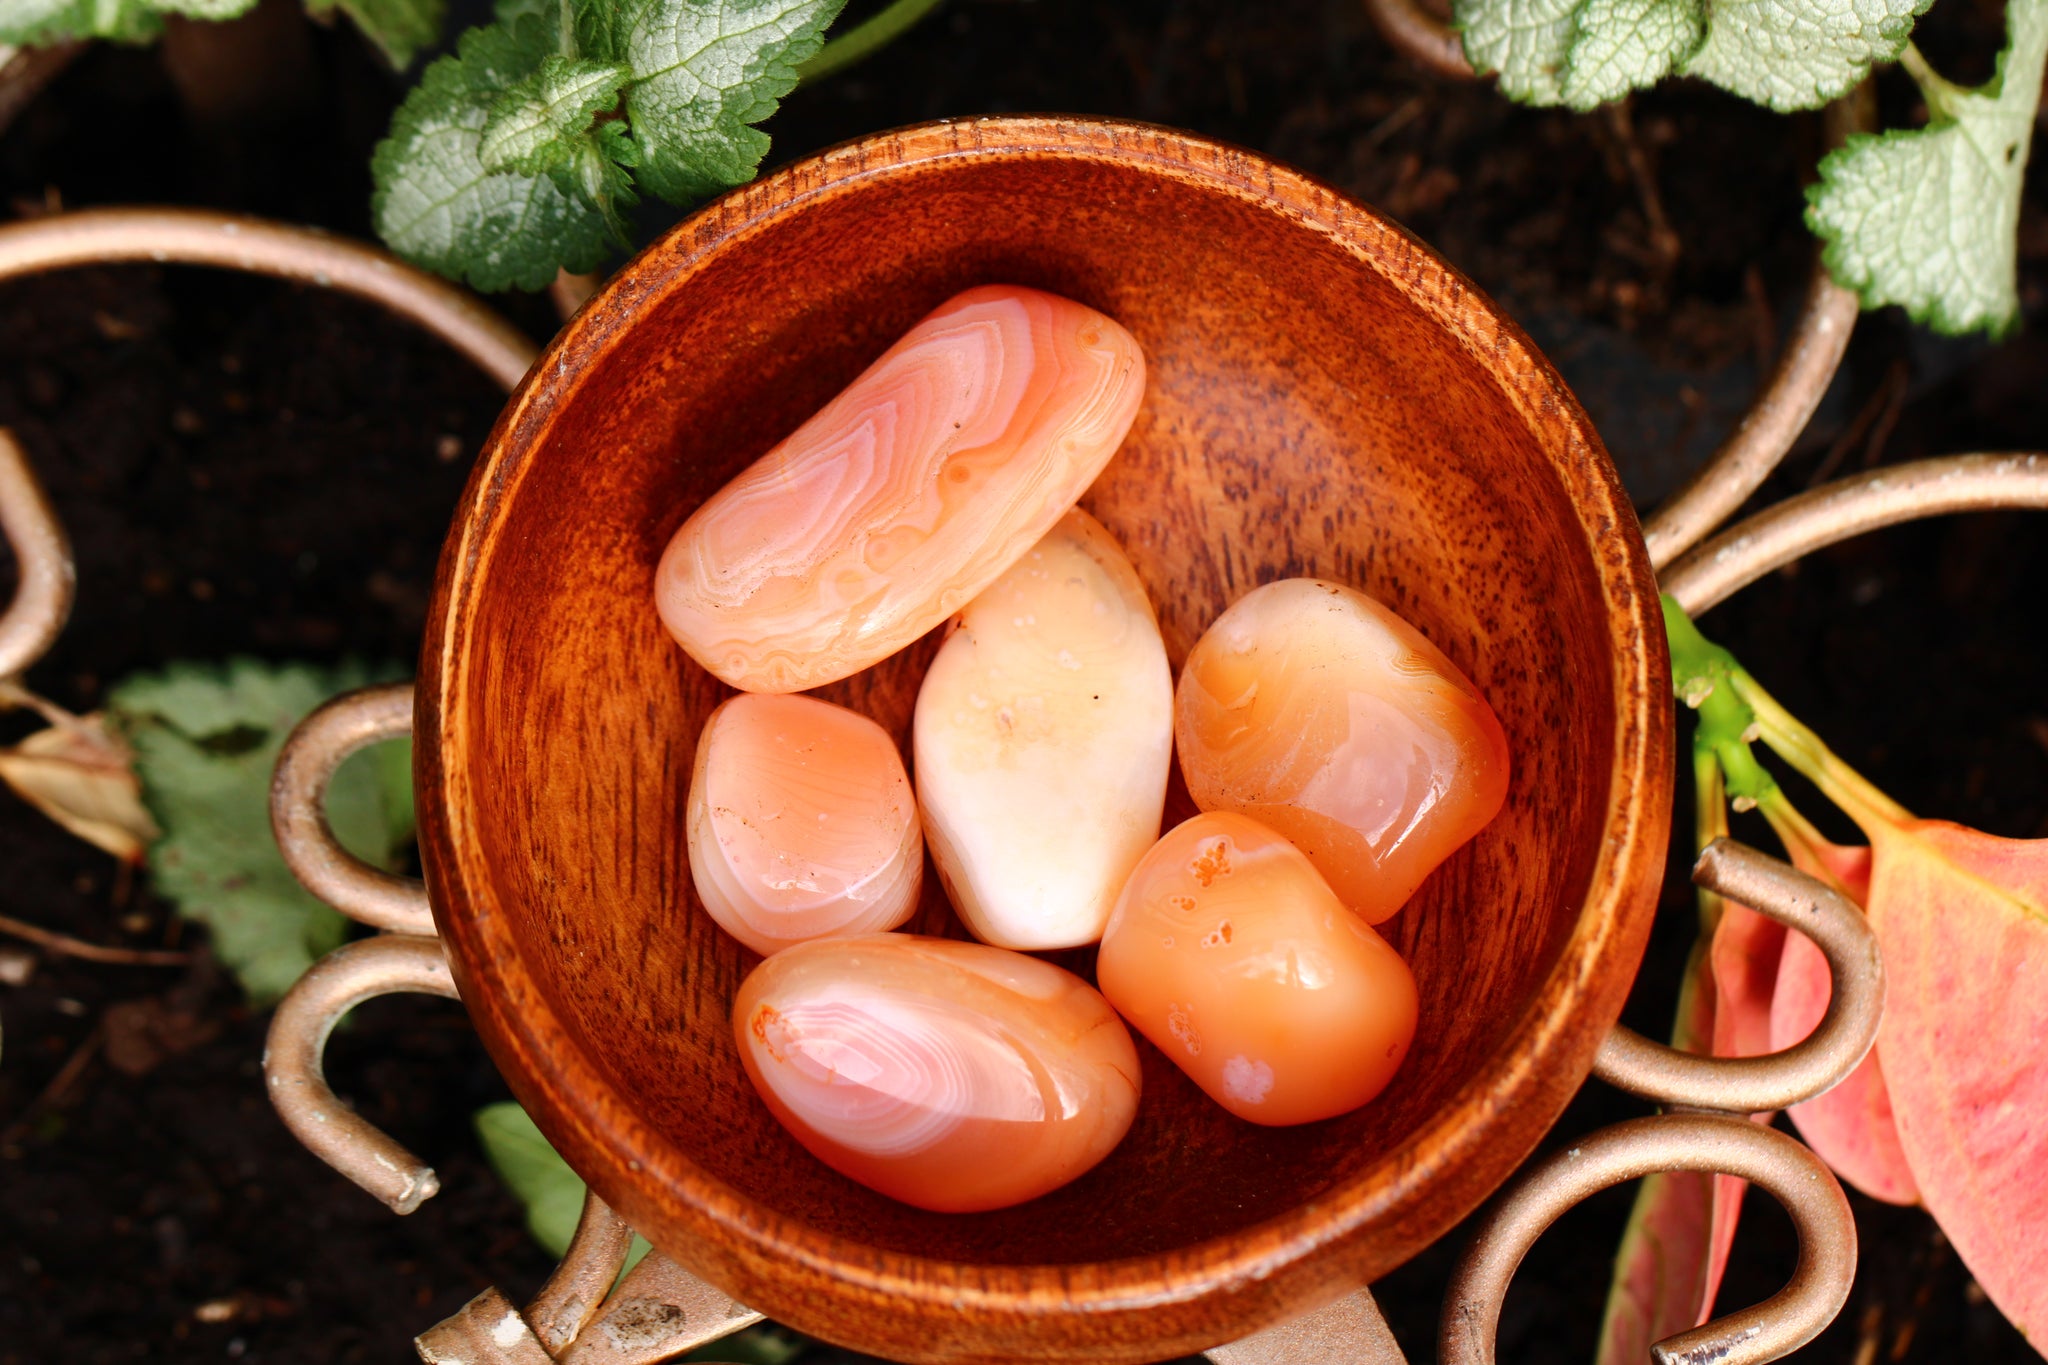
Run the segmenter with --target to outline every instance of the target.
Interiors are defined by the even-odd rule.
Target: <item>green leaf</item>
[[[394,117],[390,135],[377,146],[373,159],[373,217],[380,236],[407,259],[485,290],[544,288],[560,269],[588,272],[603,258],[611,231],[601,205],[564,189],[554,175],[489,170],[480,159],[480,138],[496,99],[533,75],[552,52],[555,37],[537,15],[523,14],[513,23],[470,30],[461,40],[457,54],[432,63]]]
[[[1705,27],[1698,0],[1588,0],[1577,10],[1575,34],[1567,52],[1560,85],[1561,102],[1585,111],[1655,83],[1699,47]]]
[[[586,1186],[554,1150],[518,1103],[507,1101],[485,1107],[474,1114],[473,1123],[489,1163],[526,1209],[528,1227],[538,1244],[557,1258],[565,1254],[581,1213]]]
[[[1875,63],[1895,61],[1907,43],[1915,20],[1933,0],[1712,0],[1704,43],[1680,68],[1683,74],[1699,77],[1780,112],[1814,108],[1842,95],[1860,81]]]
[[[446,0],[306,0],[309,13],[320,15],[339,7],[399,71],[408,67],[420,51],[435,44],[440,39],[446,11]]]
[[[2016,254],[2023,181],[2048,50],[2048,0],[2010,0],[2007,10],[2008,40],[1992,80],[1976,90],[1958,89],[1923,69],[1917,71],[1932,117],[1925,128],[1856,136],[1821,162],[1818,182],[1808,189],[1807,224],[1825,241],[1824,258],[1836,281],[1858,292],[1866,308],[1900,304],[1913,318],[1949,335],[1980,330],[1997,337],[2019,325]]]
[[[1468,61],[1481,75],[1498,73],[1498,89],[1516,101],[1541,105],[1559,104],[1564,99],[1563,72],[1576,31],[1576,11],[1583,0],[1453,0],[1453,13]]]
[[[175,14],[201,21],[222,21],[237,17],[253,8],[257,0],[145,0],[150,7],[167,14]]]
[[[634,77],[625,97],[641,159],[635,178],[640,186],[673,204],[687,204],[750,180],[769,146],[767,135],[750,126],[768,117],[797,82],[797,65],[821,49],[824,31],[841,10],[845,0],[620,0],[615,7],[590,6],[588,28],[578,27],[589,54],[628,65]]]
[[[78,39],[98,38],[130,43],[146,42],[161,34],[163,15],[143,0],[0,0],[0,43],[31,45]]]
[[[388,676],[353,664],[331,669],[236,660],[224,666],[175,664],[161,674],[137,675],[114,687],[107,709],[133,747],[145,802],[163,833],[147,854],[154,885],[186,917],[208,925],[216,953],[258,1004],[274,1001],[315,959],[343,941],[347,921],[300,888],[282,861],[270,829],[268,792],[277,752],[298,720],[336,693]],[[409,746],[393,746],[396,755],[372,750],[343,763],[329,787],[326,810],[337,835],[353,852],[387,866],[411,830],[409,782],[402,791],[389,775],[398,762],[410,766]]]
[[[544,173],[573,163],[582,147],[590,146],[595,116],[613,109],[630,74],[623,65],[552,55],[543,58],[538,70],[497,97],[480,132],[479,158],[485,169],[496,172]]]
[[[564,1255],[580,1218],[586,1185],[550,1145],[519,1103],[508,1101],[487,1106],[474,1114],[473,1123],[489,1163],[526,1209],[529,1231],[544,1249],[556,1257]],[[636,1234],[623,1269],[630,1269],[652,1248]]]

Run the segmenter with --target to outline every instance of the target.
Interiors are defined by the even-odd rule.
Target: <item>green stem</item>
[[[800,83],[806,85],[864,60],[892,42],[938,6],[944,0],[894,0],[886,8],[848,31],[831,39],[812,57],[798,67]]]
[[[1740,668],[1729,652],[1705,638],[1675,601],[1667,595],[1662,599],[1676,695],[1698,714],[1694,748],[1710,752],[1720,766],[1727,794],[1739,810],[1749,809],[1775,788],[1775,781],[1754,757],[1750,742],[1756,738],[1756,715],[1737,693],[1731,681]]]
[[[1867,836],[1875,839],[1883,828],[1897,826],[1914,819],[1910,812],[1836,755],[1812,730],[1796,719],[1744,670],[1738,667],[1731,676],[1732,689],[1754,712],[1761,738],[1773,751],[1810,780],[1857,822]]]
[[[1899,63],[1917,83],[1927,104],[1931,118],[1952,117],[1955,99],[1965,91],[1937,74],[1917,47],[1909,41],[1900,56]]]
[[[1712,748],[1696,746],[1694,751],[1695,802],[1695,851],[1702,851],[1717,838],[1726,837],[1729,832],[1728,812],[1721,766]],[[1719,894],[1702,886],[1697,888],[1701,941],[1707,942],[1715,931],[1721,918],[1724,901]]]
[[[1818,736],[1784,709],[1726,649],[1708,640],[1669,595],[1662,598],[1676,694],[1699,713],[1695,749],[1709,749],[1723,771],[1726,789],[1738,809],[1770,804],[1780,796],[1775,782],[1755,759],[1750,743],[1759,738],[1795,769],[1810,779],[1871,837],[1912,820],[1912,814],[1833,753]],[[1789,809],[1789,803],[1777,801],[1779,809]]]

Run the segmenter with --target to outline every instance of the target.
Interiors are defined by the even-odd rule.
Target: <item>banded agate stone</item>
[[[805,696],[739,694],[715,708],[700,735],[686,808],[686,838],[693,881],[704,907],[725,930],[762,955],[819,937],[887,930],[906,922],[915,909],[922,883],[923,845],[913,793],[895,744],[875,721],[843,707]]]
[[[1217,1102],[1239,1117],[1269,1127],[1304,1123],[1351,1111],[1380,1093],[1400,1066],[1415,1032],[1419,1001],[1410,968],[1376,931],[1345,907],[1301,852],[1280,835],[1244,815],[1219,812],[1197,815],[1170,830],[1141,860],[1117,902],[1099,949],[1096,978],[1117,1010]]]
[[[985,942],[1019,950],[1064,948],[1095,942],[1130,871],[1159,833],[1172,747],[1173,688],[1166,651],[1142,581],[1107,530],[1078,508],[962,611],[924,678],[915,711],[913,747],[917,794],[934,863],[966,927]]]
[[[832,1168],[894,1199],[937,1212],[965,1212],[1007,1207],[1052,1191],[1092,1168],[1120,1142],[1135,1115],[1141,1075],[1134,1045],[1114,1010],[1081,979],[1040,960],[982,945],[896,933],[821,940],[789,949],[763,962],[743,983],[732,1009],[742,1063],[766,1105],[797,1140]]]
[[[1286,836],[1308,857],[1347,906],[1376,924],[1396,913],[1431,871],[1489,822],[1504,803],[1510,777],[1507,739],[1491,708],[1455,665],[1405,620],[1367,595],[1336,583],[1304,578],[1273,582],[1246,594],[1220,615],[1190,651],[1177,688],[1175,730],[1183,777],[1198,808],[1248,814]]]
[[[1050,529],[1106,465],[1133,422],[1144,388],[1144,360],[1135,340],[1110,318],[1077,303],[1035,290],[995,284],[965,291],[926,317],[813,417],[698,508],[676,532],[657,569],[655,590],[660,619],[694,660],[735,688],[759,692],[796,692],[846,677],[902,649],[972,599]]]

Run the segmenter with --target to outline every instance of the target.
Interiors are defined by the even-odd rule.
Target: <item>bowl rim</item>
[[[1656,586],[1633,508],[1588,418],[1548,361],[1481,290],[1404,229],[1313,177],[1247,149],[1158,125],[1103,118],[1026,115],[945,119],[862,137],[791,163],[706,205],[620,268],[548,345],[500,415],[470,476],[442,551],[421,657],[415,719],[420,845],[438,924],[467,1009],[496,1064],[552,1142],[602,1196],[647,1228],[671,1257],[761,1309],[810,1331],[831,1320],[825,1297],[894,1313],[941,1312],[958,1326],[1027,1329],[1053,1316],[1129,1316],[1211,1346],[1337,1296],[1433,1242],[1500,1185],[1548,1129],[1590,1070],[1595,1051],[1618,1017],[1647,938],[1665,860],[1672,780],[1672,701]],[[1232,196],[1308,230],[1385,279],[1471,354],[1530,427],[1563,434],[1539,441],[1582,526],[1613,648],[1614,751],[1603,836],[1573,930],[1504,1042],[1407,1142],[1325,1194],[1254,1226],[1168,1251],[1102,1262],[967,1265],[868,1247],[790,1221],[707,1173],[643,1122],[553,1017],[493,902],[491,877],[466,823],[473,809],[465,763],[467,652],[477,590],[521,481],[580,374],[621,342],[634,317],[784,215],[928,164],[965,158],[1062,159],[1130,166]],[[1398,1254],[1374,1254],[1374,1230],[1389,1231]],[[1204,1328],[1172,1311],[1208,1305]],[[659,1208],[636,1191],[659,1187]]]

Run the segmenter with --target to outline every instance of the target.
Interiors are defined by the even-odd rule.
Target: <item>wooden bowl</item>
[[[1595,434],[1553,370],[1476,289],[1403,230],[1325,187],[1250,153],[1147,125],[1003,117],[929,125],[863,140],[796,164],[710,205],[625,266],[548,348],[502,416],[472,477],[442,557],[418,690],[419,798],[424,866],[464,1002],[509,1084],[568,1162],[657,1246],[746,1303],[805,1332],[903,1361],[1158,1360],[1230,1340],[1332,1298],[1404,1262],[1492,1192],[1556,1118],[1618,1014],[1647,934],[1667,843],[1672,725],[1664,631],[1636,519]],[[755,961],[694,900],[681,817],[699,724],[726,692],[665,636],[650,599],[656,558],[684,516],[835,393],[920,316],[963,287],[998,280],[1082,299],[1120,320],[1147,350],[1150,388],[1127,443],[1083,503],[1121,540],[1153,593],[1174,663],[1230,600],[1272,578],[1313,573],[1356,584],[1399,608],[1472,677],[1502,717],[1515,763],[1507,809],[1386,927],[1416,971],[1423,1004],[1415,1051],[1383,1097],[1345,1118],[1281,1130],[1236,1121],[1147,1046],[1137,1125],[1103,1165],[1055,1194],[1003,1212],[939,1216],[894,1203],[830,1171],[778,1127],[746,1081],[728,1029],[729,1002]],[[930,640],[822,693],[874,716],[904,743]],[[924,927],[945,923],[943,896],[929,877]]]

